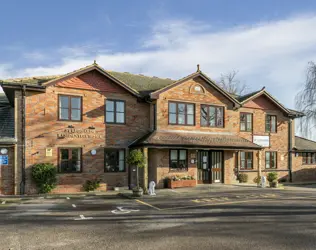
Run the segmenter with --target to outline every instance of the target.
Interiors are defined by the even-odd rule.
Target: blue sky
[[[202,71],[215,80],[219,79],[220,75],[236,69],[240,81],[249,85],[252,91],[264,87],[288,107],[294,107],[294,97],[304,81],[304,75],[308,61],[316,60],[316,35],[314,30],[316,26],[316,1],[273,0],[259,1],[250,0],[186,1],[169,0],[161,1],[105,1],[60,0],[50,1],[23,1],[1,0],[0,29],[1,33],[0,46],[0,79],[16,77],[46,75],[66,73],[92,63],[94,59],[105,69],[145,74],[176,79],[187,75],[196,70],[196,64],[200,63]]]

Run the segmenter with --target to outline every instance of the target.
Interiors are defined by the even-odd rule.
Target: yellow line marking
[[[252,200],[236,201],[229,202],[215,203],[216,204],[212,203],[211,204],[195,205],[179,207],[168,208],[162,209],[158,209],[162,211],[167,210],[181,209],[186,208],[193,208],[197,207],[212,206],[221,205],[230,204],[234,204],[250,202],[255,201],[261,201],[263,200],[255,199],[257,200]]]
[[[157,210],[163,210],[150,204],[137,199],[136,200],[136,201],[142,204],[153,208]]]

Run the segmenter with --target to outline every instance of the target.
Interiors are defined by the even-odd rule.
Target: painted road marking
[[[1,205],[2,204],[5,204],[6,202],[7,201],[2,201]]]
[[[85,217],[84,215],[80,215],[80,218],[76,218],[73,220],[86,220],[94,218],[92,217]]]
[[[125,214],[133,212],[137,212],[140,210],[130,209],[125,209],[122,207],[117,207],[117,209],[115,210],[110,211],[115,214]]]
[[[153,208],[157,210],[161,210],[161,209],[150,204],[140,200],[135,200],[138,202],[142,204]]]
[[[68,200],[71,198],[67,197],[65,198]]]
[[[74,204],[72,204],[72,207],[76,208],[76,205]]]

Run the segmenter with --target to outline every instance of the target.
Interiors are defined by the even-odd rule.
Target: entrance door
[[[199,151],[198,154],[198,183],[200,184],[215,183],[221,183],[222,181],[223,165],[223,152],[221,151]]]
[[[223,164],[223,152],[221,151],[210,151],[211,175],[211,182],[214,183],[220,183],[222,182]]]
[[[210,172],[209,151],[199,151],[198,154],[198,182],[199,184],[210,183]]]

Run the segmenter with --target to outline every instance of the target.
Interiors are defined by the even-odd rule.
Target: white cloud
[[[66,46],[56,53],[48,56],[53,57],[60,56],[62,51],[66,52],[59,62],[49,66],[26,67],[16,73],[0,65],[0,79],[9,75],[22,76],[60,74],[69,72],[92,63],[94,59],[105,69],[133,72],[176,79],[188,75],[196,70],[196,64],[201,64],[201,70],[215,80],[219,78],[220,74],[232,70],[239,70],[238,78],[249,85],[253,90],[260,89],[263,85],[281,102],[290,107],[294,107],[294,97],[299,87],[304,81],[304,72],[308,61],[316,59],[316,34],[315,30],[316,24],[316,15],[294,17],[283,20],[257,24],[250,26],[236,27],[218,31],[208,24],[190,20],[167,20],[154,25],[150,34],[140,39],[142,45],[136,52],[124,53],[113,53],[100,49],[96,50],[92,47],[79,48]]]

